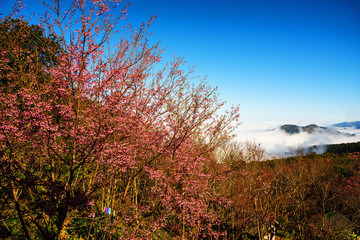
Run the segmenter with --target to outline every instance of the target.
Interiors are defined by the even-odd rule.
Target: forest
[[[230,239],[356,239],[360,233],[360,153],[351,147],[337,146],[343,149],[318,155],[314,153],[287,158],[269,159],[259,145],[251,142],[241,143],[234,142],[234,130],[240,125],[238,105],[224,110],[225,102],[219,98],[217,89],[210,86],[206,80],[195,78],[193,67],[187,66],[183,58],[175,58],[169,62],[162,61],[163,50],[159,44],[151,44],[150,30],[154,17],[137,28],[126,21],[128,4],[121,1],[89,0],[75,0],[69,5],[63,6],[60,0],[45,2],[48,12],[43,14],[37,26],[20,15],[23,5],[21,1],[16,2],[12,12],[0,18],[0,193],[0,239]]]

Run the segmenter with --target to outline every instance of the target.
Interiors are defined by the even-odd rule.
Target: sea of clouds
[[[328,131],[316,131],[310,134],[306,132],[301,132],[297,134],[289,134],[279,128],[282,124],[274,122],[265,122],[263,123],[243,123],[238,129],[236,141],[241,142],[245,142],[247,141],[254,142],[260,145],[268,154],[280,156],[287,156],[292,154],[297,149],[309,147],[316,145],[320,146],[316,149],[317,153],[321,153],[325,151],[325,147],[322,145],[329,144],[334,144],[356,142],[360,141],[360,129],[348,128],[342,128],[318,124],[321,126],[331,128],[335,131],[326,132]],[[335,134],[336,130],[344,134]]]

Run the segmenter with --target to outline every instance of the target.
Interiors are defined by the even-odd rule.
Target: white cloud
[[[355,142],[360,141],[360,130],[351,128],[334,128],[334,132],[336,130],[345,134],[336,134],[324,131],[317,131],[310,134],[306,132],[302,132],[290,135],[280,129],[281,123],[273,122],[263,122],[265,123],[247,124],[245,123],[239,127],[236,140],[240,142],[250,141],[254,141],[261,144],[261,146],[265,149],[267,153],[279,155],[283,155],[291,149],[299,147],[307,147],[316,145],[333,144]],[[348,136],[344,133],[354,134],[354,136]],[[319,152],[323,149],[318,148]]]

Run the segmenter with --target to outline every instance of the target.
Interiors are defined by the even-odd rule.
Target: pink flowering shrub
[[[115,11],[121,1],[74,1],[68,10],[62,9],[61,4],[47,5],[49,12],[43,16],[41,26],[47,29],[47,35],[41,30],[42,38],[53,40],[40,46],[39,50],[29,51],[22,42],[29,41],[30,26],[24,19],[17,23],[19,27],[9,38],[13,45],[12,53],[1,51],[0,124],[1,166],[2,173],[1,190],[5,197],[2,201],[4,208],[13,209],[4,218],[12,222],[9,234],[21,235],[28,239],[42,238],[66,239],[70,236],[125,239],[143,239],[157,237],[195,238],[201,235],[215,237],[219,235],[212,227],[219,218],[213,206],[221,206],[224,202],[212,188],[213,173],[204,171],[213,160],[212,151],[230,138],[238,117],[237,107],[219,117],[216,112],[224,104],[217,99],[216,90],[206,85],[203,81],[197,86],[189,81],[192,72],[184,72],[182,59],[175,59],[170,63],[160,66],[162,49],[157,45],[149,46],[147,30],[153,19],[137,30],[125,24],[126,6],[115,15]],[[116,34],[130,33],[113,46]],[[5,28],[11,28],[8,17],[1,21]],[[46,54],[50,57],[42,62],[36,61]],[[104,212],[105,207],[112,210]]]

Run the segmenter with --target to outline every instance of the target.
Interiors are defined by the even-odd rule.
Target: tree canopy
[[[216,115],[223,103],[218,98],[215,90],[202,81],[196,86],[190,81],[192,72],[184,72],[182,59],[177,58],[161,67],[155,67],[161,60],[162,49],[157,45],[149,46],[147,30],[153,20],[143,24],[138,30],[129,25],[117,26],[125,19],[126,5],[114,17],[113,13],[121,2],[113,1],[74,1],[69,9],[64,12],[59,0],[47,6],[51,13],[43,17],[42,27],[30,25],[24,20],[6,18],[1,21],[2,55],[0,96],[1,184],[1,218],[9,236],[22,236],[26,238],[65,239],[71,237],[88,237],[96,239],[113,238],[140,238],[169,237],[190,238],[200,236],[218,236],[218,232],[211,228],[219,216],[213,209],[226,203],[217,193],[209,190],[218,177],[206,169],[213,162],[212,151],[218,146],[230,139],[238,117],[236,107],[222,115]],[[132,33],[120,39],[116,46],[112,48],[113,34],[119,31]]]
[[[1,73],[0,86],[5,86],[8,91],[11,89],[17,89],[29,83],[28,77],[24,77],[30,74],[36,77],[38,82],[40,83],[46,79],[46,68],[48,69],[56,64],[57,58],[61,51],[59,39],[53,34],[47,36],[41,27],[34,25],[30,25],[27,21],[20,19],[4,18],[0,24],[0,32],[1,66]],[[12,77],[15,73],[17,77]]]

